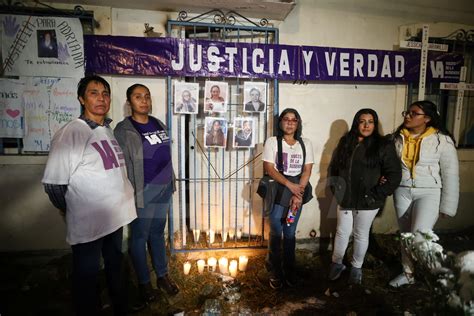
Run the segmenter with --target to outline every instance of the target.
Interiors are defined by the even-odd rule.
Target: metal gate
[[[278,113],[278,80],[254,80],[250,78],[237,78],[167,77],[168,103],[168,124],[175,142],[173,146],[177,155],[177,189],[173,207],[169,217],[169,231],[171,252],[181,252],[223,249],[265,247],[265,224],[262,208],[262,201],[254,191],[263,172],[261,156],[265,139],[272,134],[274,118]],[[180,12],[178,21],[168,21],[168,35],[176,38],[268,44],[278,44],[278,29],[267,26],[268,22],[263,19],[258,24],[233,11],[226,13],[219,10],[213,10],[188,19],[186,12]],[[174,114],[174,88],[177,83],[190,82],[199,84],[199,112],[195,114]],[[203,112],[204,94],[204,87],[207,80],[226,82],[228,86],[228,108],[225,113],[211,114]],[[243,111],[243,82],[259,82],[266,90],[266,110],[258,113],[248,113]],[[226,122],[227,136],[227,146],[223,148],[205,148],[206,116]],[[249,117],[253,121],[254,147],[244,148],[236,148],[231,144],[236,128],[233,124],[235,118],[242,118],[241,122]]]

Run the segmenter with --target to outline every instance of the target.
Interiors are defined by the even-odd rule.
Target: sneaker
[[[402,273],[396,277],[389,282],[389,284],[392,288],[393,287],[397,288],[407,284],[414,284],[415,282],[414,278],[413,277],[406,274],[406,273]]]
[[[149,282],[145,284],[139,284],[139,292],[143,303],[148,304],[156,300],[156,296],[150,282]]]
[[[342,272],[346,269],[346,266],[344,264],[332,263],[331,262],[328,278],[332,281],[337,280],[340,276]]]
[[[361,284],[362,276],[362,270],[361,268],[351,267],[350,273],[348,281],[349,284]]]
[[[167,273],[165,276],[157,278],[157,286],[164,291],[169,295],[176,295],[178,292],[179,294],[179,289],[177,285],[175,284],[173,280],[172,281]]]
[[[283,287],[283,283],[281,279],[277,278],[270,278],[269,283],[270,287],[274,289],[279,289]]]

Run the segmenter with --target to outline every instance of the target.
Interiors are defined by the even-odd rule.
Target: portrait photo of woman
[[[204,112],[218,112],[223,113],[227,112],[228,98],[228,82],[206,81],[205,85],[205,89]]]
[[[199,83],[175,82],[174,89],[174,112],[177,114],[198,114],[198,109],[199,89]]]
[[[266,83],[262,82],[244,82],[244,112],[265,112],[266,106],[265,102],[266,98]]]
[[[226,147],[227,131],[227,120],[221,118],[207,117],[205,119],[205,147]]]

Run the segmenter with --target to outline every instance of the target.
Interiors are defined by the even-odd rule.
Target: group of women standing
[[[355,115],[350,129],[340,140],[334,152],[329,169],[330,183],[339,206],[337,213],[337,226],[329,275],[330,280],[337,280],[346,268],[343,259],[352,233],[354,242],[348,283],[359,284],[362,280],[362,267],[368,246],[370,228],[379,210],[383,207],[386,197],[393,194],[400,232],[411,232],[432,229],[439,217],[447,217],[456,215],[459,192],[458,160],[453,138],[441,127],[440,117],[435,106],[431,101],[417,101],[403,112],[404,122],[393,134],[385,137],[380,134],[378,114],[372,109],[361,109]],[[135,198],[138,218],[131,223],[130,255],[138,278],[141,297],[146,303],[156,300],[152,290],[146,256],[146,249],[149,244],[153,268],[157,276],[157,285],[171,295],[178,293],[179,289],[168,275],[164,231],[174,185],[174,178],[171,157],[170,139],[162,122],[150,115],[152,103],[149,89],[140,83],[127,88],[126,97],[132,113],[116,126],[115,135],[124,153],[129,179],[135,190]],[[278,135],[266,140],[263,154],[264,170],[281,188],[269,213],[270,227],[269,248],[266,265],[271,275],[270,286],[275,289],[296,284],[295,261],[295,242],[296,228],[301,215],[314,160],[311,142],[302,136],[302,118],[295,109],[285,109],[278,118]],[[402,248],[403,273],[389,283],[394,287],[414,282],[412,261]],[[287,220],[289,209],[292,214],[291,222]],[[290,198],[282,199],[285,194]]]
[[[456,215],[459,193],[459,170],[456,150],[453,138],[442,128],[440,117],[435,104],[429,101],[417,101],[410,105],[409,109],[403,112],[404,122],[392,135],[382,136],[379,131],[378,113],[371,109],[361,109],[355,115],[350,129],[340,140],[333,154],[329,169],[330,184],[339,206],[337,212],[337,225],[331,264],[329,270],[329,280],[337,280],[346,268],[343,259],[352,233],[353,247],[348,283],[359,285],[362,281],[362,267],[368,247],[370,228],[378,212],[384,205],[386,197],[394,193],[394,201],[400,232],[414,232],[432,229],[439,217],[450,217]],[[264,149],[264,169],[279,185],[292,192],[290,206],[279,204],[277,196],[270,214],[270,236],[267,268],[270,273],[270,287],[277,289],[285,285],[294,286],[296,281],[294,267],[296,227],[302,211],[302,197],[310,175],[313,160],[310,141],[301,137],[302,123],[300,115],[293,109],[286,109],[281,113],[278,123],[278,132],[282,137],[282,162],[278,161],[278,148],[275,136],[267,139]],[[414,283],[412,261],[402,246],[402,260],[403,272],[389,283],[393,287]],[[302,145],[307,148],[306,155],[293,170],[288,163],[295,150]],[[294,222],[288,225],[284,219],[292,208],[296,210]],[[298,176],[299,182],[289,181],[289,176]],[[283,234],[283,255],[281,255],[281,244]]]

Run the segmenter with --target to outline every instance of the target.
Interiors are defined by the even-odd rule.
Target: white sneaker
[[[389,284],[392,288],[393,287],[397,288],[407,284],[414,284],[415,282],[414,278],[411,276],[406,275],[408,274],[402,273],[396,277],[389,282]]]

